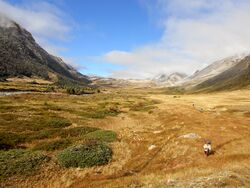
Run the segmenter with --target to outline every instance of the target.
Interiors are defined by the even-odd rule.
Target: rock
[[[173,180],[170,176],[167,181],[167,183],[173,183],[174,182],[174,178]]]
[[[162,132],[163,131],[155,131],[152,133],[157,134],[158,134]]]
[[[149,151],[154,149],[155,148],[157,147],[154,145],[150,145],[148,148]]]
[[[182,127],[180,125],[176,125],[171,128],[173,129],[180,129]]]
[[[190,134],[183,135],[178,138],[187,138],[194,139],[201,138],[198,134],[194,133],[188,133]]]

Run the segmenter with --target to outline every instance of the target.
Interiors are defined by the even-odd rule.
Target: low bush
[[[64,149],[73,143],[68,139],[58,139],[60,140],[48,141],[42,142],[36,145],[33,149],[33,150],[37,150],[52,151],[57,150]]]
[[[4,151],[0,151],[0,179],[15,175],[30,175],[40,168],[39,167],[41,164],[49,159],[48,157],[44,155],[39,152],[29,151],[30,150],[17,149],[13,149],[15,150]]]
[[[36,81],[34,80],[29,83],[31,84],[40,84]]]
[[[84,138],[89,139],[97,140],[105,142],[112,142],[116,140],[117,138],[117,136],[115,132],[108,130],[98,130],[93,132],[92,132],[85,135]]]
[[[82,145],[78,145],[72,146],[60,152],[57,156],[59,162],[61,166],[68,168],[69,167],[81,167],[81,168],[107,164],[111,159],[112,157],[112,151],[106,144],[99,142],[93,142],[93,141]]]
[[[46,90],[44,91],[51,92],[55,92],[56,91],[55,87],[51,85],[47,85]]]
[[[70,86],[72,87],[67,87],[66,90],[67,93],[73,95],[78,95],[89,94],[93,94],[97,92],[98,91],[94,91],[96,90],[92,88],[85,88],[77,86]]]

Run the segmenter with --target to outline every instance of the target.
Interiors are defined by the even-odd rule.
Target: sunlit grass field
[[[0,97],[0,186],[5,187],[94,187],[191,187],[195,185],[202,187],[207,185],[214,187],[240,186],[245,187],[249,185],[250,163],[249,131],[250,119],[249,115],[250,109],[250,95],[249,90],[203,94],[187,95],[179,93],[169,93],[164,89],[136,88],[101,89],[100,93],[80,95],[70,95],[63,91],[25,93]],[[213,155],[205,157],[202,149],[203,141],[208,138],[212,140]],[[184,138],[183,135],[194,133],[198,138]],[[33,84],[37,92],[44,85]]]

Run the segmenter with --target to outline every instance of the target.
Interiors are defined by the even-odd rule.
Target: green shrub
[[[13,149],[15,150],[4,151],[0,151],[0,178],[4,178],[15,175],[30,175],[35,172],[33,171],[38,170],[38,169],[41,164],[49,159],[48,157],[44,155],[39,152],[35,152],[26,150],[18,149]]]
[[[99,92],[93,88],[85,87],[81,87],[76,85],[74,86],[66,87],[66,91],[68,94],[75,95],[91,94],[93,94],[97,92]]]
[[[76,95],[80,95],[84,94],[84,89],[79,87],[68,87],[66,90],[67,93],[69,94]]]
[[[59,163],[64,167],[81,167],[81,168],[94,166],[98,165],[102,165],[107,163],[111,160],[112,156],[112,151],[106,144],[99,142],[92,142],[94,141],[82,145],[78,145],[72,146],[60,152],[57,156]]]
[[[99,130],[92,132],[85,135],[84,138],[88,139],[92,139],[101,141],[106,142],[112,142],[116,140],[117,138],[117,136],[115,132],[108,130]]]
[[[40,84],[34,80],[31,82],[29,83],[33,84]]]
[[[55,87],[51,85],[47,85],[46,90],[44,91],[51,92],[55,92]]]
[[[33,149],[34,150],[38,150],[51,151],[63,149],[67,147],[73,143],[68,139],[58,139],[60,140],[48,141],[42,142],[36,145]]]

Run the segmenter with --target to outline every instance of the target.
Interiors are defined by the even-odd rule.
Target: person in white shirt
[[[204,145],[203,146],[204,150],[204,154],[207,156],[209,156],[211,153],[212,149],[211,145],[211,141],[206,141]]]

